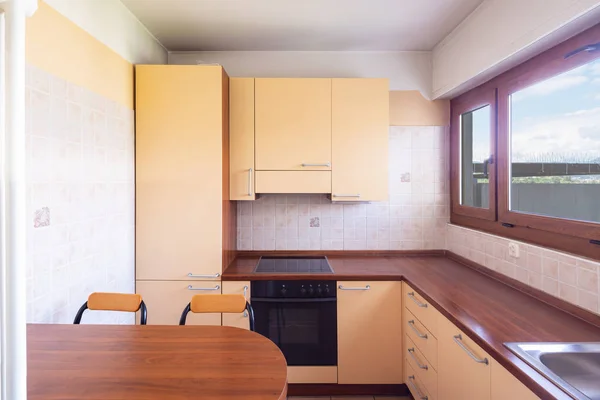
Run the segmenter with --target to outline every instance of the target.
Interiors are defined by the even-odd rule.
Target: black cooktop
[[[261,257],[254,272],[257,273],[270,273],[293,274],[303,273],[310,274],[332,274],[333,270],[330,265],[326,257],[292,257],[270,256]]]

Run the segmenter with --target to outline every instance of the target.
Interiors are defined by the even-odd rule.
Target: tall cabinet
[[[149,324],[177,324],[181,312],[194,293],[221,293],[220,277],[223,269],[229,262],[235,250],[236,215],[234,203],[230,201],[229,168],[229,78],[221,66],[211,66],[136,65],[136,289],[143,297],[149,308]],[[220,323],[220,315],[190,316],[189,323]]]

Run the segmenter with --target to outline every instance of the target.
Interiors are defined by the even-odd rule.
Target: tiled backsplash
[[[600,263],[544,248],[515,241],[454,225],[448,225],[448,249],[453,252],[486,267],[531,286],[596,313],[600,310],[599,298],[600,284],[598,277]],[[508,247],[509,242],[518,243],[520,248],[520,258],[509,257]]]
[[[72,323],[76,312],[92,291],[134,292],[134,114],[132,110],[37,68],[28,65],[26,88],[26,117],[28,184],[28,238],[27,305],[29,322]],[[86,323],[130,323],[134,321],[131,313],[87,312],[82,320]]]
[[[365,204],[347,204],[333,203],[324,195],[264,195],[254,201],[238,201],[238,250],[368,250],[441,249],[445,247],[446,224],[449,218],[449,193],[447,151],[447,127],[390,127],[389,138],[389,201]]]

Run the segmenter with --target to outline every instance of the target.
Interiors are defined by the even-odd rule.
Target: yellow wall
[[[450,100],[439,100],[431,101],[424,98],[419,91],[390,91],[390,126],[448,126],[450,123]]]
[[[27,62],[54,75],[58,76],[77,85],[82,86],[132,109],[134,105],[134,72],[133,65],[45,3],[40,1],[38,9],[34,15],[27,20],[26,41],[26,56]]]

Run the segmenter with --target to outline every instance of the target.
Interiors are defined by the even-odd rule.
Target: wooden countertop
[[[565,342],[600,341],[600,317],[577,308],[510,279],[477,266],[452,254],[409,256],[348,256],[338,255],[328,256],[334,274],[298,275],[252,273],[260,256],[244,256],[237,258],[223,274],[223,280],[271,280],[330,279],[339,281],[348,280],[404,280],[499,362],[542,399],[571,399],[566,394],[503,346],[504,342]]]
[[[285,400],[287,393],[287,368],[284,356],[274,343],[257,333],[242,329],[222,326],[61,325],[36,324],[28,326],[28,399],[103,399],[157,399],[264,400]]]

